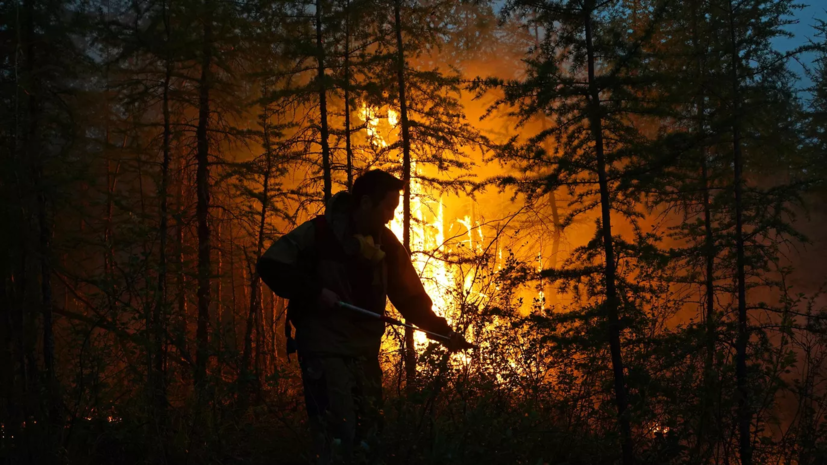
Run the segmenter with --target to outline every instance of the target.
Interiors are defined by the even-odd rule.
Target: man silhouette
[[[355,445],[367,446],[375,441],[381,427],[382,375],[378,359],[385,322],[338,307],[337,302],[346,302],[382,315],[388,298],[407,321],[427,330],[448,336],[445,346],[452,351],[470,347],[466,340],[432,311],[432,304],[411,262],[409,253],[386,226],[394,217],[404,183],[387,172],[373,169],[356,179],[350,192],[339,192],[327,202],[325,214],[304,223],[275,242],[258,261],[257,270],[262,280],[278,295],[289,300],[288,319],[296,328],[295,344],[301,366],[306,405],[313,437],[313,455],[317,464],[329,464],[339,456],[347,461],[353,459]],[[288,346],[292,342],[288,325]]]

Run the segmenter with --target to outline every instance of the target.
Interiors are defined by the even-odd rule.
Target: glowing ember
[[[654,423],[654,424],[650,429],[650,433],[654,435],[664,434],[668,433],[671,429],[667,426],[664,426],[659,423]]]

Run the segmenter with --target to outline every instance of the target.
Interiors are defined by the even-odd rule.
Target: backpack
[[[336,246],[330,242],[336,240],[324,215],[319,215],[313,219],[315,237],[314,242],[317,248],[321,245],[327,248]],[[286,314],[285,324],[284,328],[286,340],[286,351],[289,361],[291,354],[296,353],[298,348],[295,340],[293,336],[293,326],[292,321],[295,316],[289,305]]]

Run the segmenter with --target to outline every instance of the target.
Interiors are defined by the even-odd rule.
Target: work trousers
[[[377,357],[311,357],[300,357],[306,406],[309,418],[312,440],[312,462],[319,465],[361,463],[370,463],[378,445],[378,435],[382,426],[382,374]]]

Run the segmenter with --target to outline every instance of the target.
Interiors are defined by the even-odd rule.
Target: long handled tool
[[[450,337],[422,329],[412,325],[404,323],[394,318],[378,314],[368,310],[340,301],[336,304],[341,307],[358,313],[367,316],[383,321],[390,324],[407,328],[425,333],[433,338],[447,342],[451,341]],[[470,344],[468,345],[470,346],[476,347]]]

